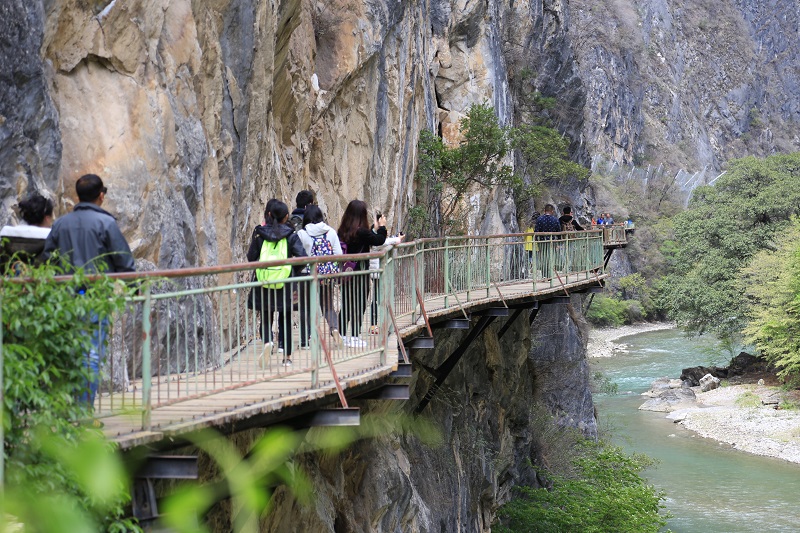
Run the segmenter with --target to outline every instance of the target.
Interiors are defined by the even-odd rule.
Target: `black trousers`
[[[360,335],[364,313],[366,309],[369,293],[369,286],[370,280],[368,275],[360,275],[344,280],[342,284],[342,306],[340,320],[340,332],[344,335],[356,337]]]

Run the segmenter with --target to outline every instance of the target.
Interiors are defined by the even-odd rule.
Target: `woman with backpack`
[[[345,254],[354,254],[369,253],[371,246],[380,246],[385,243],[387,236],[384,217],[377,212],[376,221],[371,228],[367,219],[367,204],[360,200],[353,200],[348,204],[338,229],[338,236]],[[340,331],[345,334],[344,341],[345,346],[360,348],[366,347],[367,343],[359,338],[364,314],[367,304],[370,280],[368,275],[355,275],[350,278],[343,279],[342,291],[343,295],[340,322]],[[368,261],[357,261],[352,269],[356,272],[368,271]]]
[[[342,249],[336,230],[325,223],[321,209],[316,205],[307,205],[305,209],[302,225],[303,229],[299,230],[297,234],[302,242],[307,255],[314,257],[342,255]],[[319,291],[320,303],[323,315],[328,323],[333,341],[337,346],[341,344],[341,337],[339,333],[339,317],[334,305],[335,285],[340,280],[336,279],[322,279],[320,283]],[[317,271],[321,276],[339,273],[338,263],[331,261],[322,261],[317,264]]]
[[[261,360],[262,368],[266,361],[267,350],[273,347],[272,326],[274,312],[278,312],[278,353],[286,352],[282,365],[291,367],[292,341],[291,314],[292,310],[292,291],[290,286],[282,280],[299,274],[305,265],[283,265],[256,270],[256,278],[263,283],[251,293],[252,302],[248,302],[249,307],[261,311],[262,335],[265,345]],[[270,200],[271,209],[265,212],[265,224],[254,229],[247,255],[247,261],[274,261],[306,256],[302,243],[291,226],[287,224],[289,217],[289,209],[284,202]]]

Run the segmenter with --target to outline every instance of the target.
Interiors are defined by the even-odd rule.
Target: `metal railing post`
[[[488,298],[490,297],[491,277],[491,258],[489,238],[487,236],[486,241],[486,297]]]
[[[445,237],[444,258],[444,307],[448,309],[448,304],[449,294],[451,289],[450,278],[450,273],[449,242],[449,237]]]
[[[142,336],[142,399],[143,404],[142,423],[143,430],[148,431],[152,430],[151,417],[151,384],[152,377],[151,366],[151,319],[150,315],[151,311],[151,288],[149,282],[144,289]]]
[[[418,243],[414,242],[414,251],[412,265],[411,287],[412,323],[416,323],[418,316],[417,310],[417,305],[415,302],[415,297],[418,285],[417,283],[417,279],[419,275],[419,263],[421,262],[419,259],[419,255]]]
[[[467,278],[466,295],[466,301],[469,302],[470,300],[470,290],[472,286],[472,245],[473,241],[469,238],[467,241],[467,249],[466,274]]]
[[[309,314],[307,328],[310,334],[310,345],[312,365],[311,378],[311,388],[318,388],[319,372],[320,338],[321,325],[322,326],[320,318],[321,313],[320,304],[320,285],[319,274],[317,264],[310,264],[312,278],[309,283],[308,297],[306,304]]]
[[[391,251],[386,251],[380,261],[383,267],[380,273],[378,283],[383,301],[378,304],[378,321],[380,324],[381,340],[382,348],[380,358],[380,365],[385,365],[387,360],[388,342],[390,324],[388,309],[394,305],[394,287],[391,283],[393,276],[394,262],[389,259],[390,254],[395,252],[393,248]]]

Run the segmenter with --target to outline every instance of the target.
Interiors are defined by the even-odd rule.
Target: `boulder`
[[[731,360],[728,369],[728,377],[743,375],[749,372],[757,372],[766,370],[767,363],[762,359],[745,352],[739,352],[741,353],[732,359]]]
[[[718,388],[720,383],[720,379],[714,376],[709,373],[702,377],[699,381],[701,392],[706,392]]]
[[[691,386],[699,386],[701,378],[708,374],[718,378],[728,378],[728,369],[714,366],[712,367],[697,366],[683,369],[680,378],[683,381],[689,381]]]
[[[667,389],[660,392],[655,391],[651,391],[651,398],[641,405],[638,409],[643,410],[659,412],[672,412],[679,409],[694,407],[696,396],[693,390],[680,388],[681,389]]]

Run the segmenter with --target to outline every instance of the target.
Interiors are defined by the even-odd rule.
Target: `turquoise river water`
[[[659,462],[645,473],[651,484],[666,492],[666,507],[674,515],[666,527],[677,533],[800,532],[800,465],[744,453],[712,440],[702,438],[665,418],[664,414],[637,410],[646,399],[640,396],[656,378],[667,376],[678,378],[682,368],[709,363],[710,340],[689,339],[677,330],[665,330],[639,334],[618,340],[628,346],[628,352],[604,359],[592,359],[592,370],[602,372],[620,388],[617,395],[595,394],[601,431],[606,430],[612,435],[612,441],[628,450],[646,454]]]

